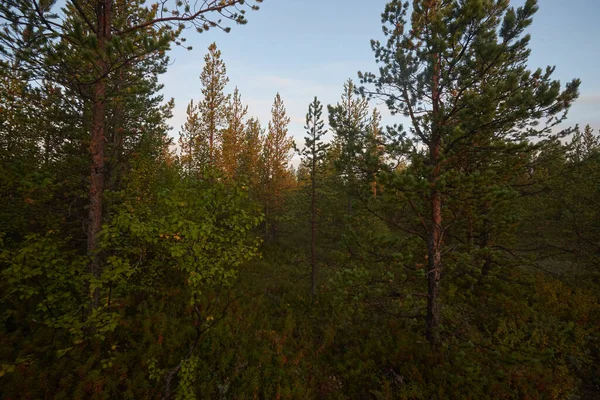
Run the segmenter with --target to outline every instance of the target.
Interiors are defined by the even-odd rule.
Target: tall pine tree
[[[194,104],[194,100],[191,100],[186,109],[186,121],[181,128],[179,140],[180,150],[180,162],[184,169],[188,174],[192,174],[193,171],[198,171],[198,157],[196,156],[201,150],[199,146],[202,129],[202,123],[197,104]]]
[[[250,186],[251,195],[256,201],[260,188],[261,156],[263,149],[263,142],[264,129],[262,128],[259,120],[255,118],[251,118],[246,122],[244,133],[239,163],[239,174],[242,180],[245,180]]]
[[[289,171],[288,166],[291,159],[291,151],[293,147],[293,142],[292,138],[288,136],[288,127],[291,119],[287,116],[285,107],[279,93],[277,93],[271,110],[272,115],[268,125],[268,132],[264,139],[263,150],[261,160],[261,177],[263,185],[263,202],[265,213],[265,232],[267,236],[271,235],[276,236],[278,229],[277,221],[279,220],[284,193],[290,186],[293,179]]]
[[[323,137],[326,133],[322,116],[323,107],[319,100],[315,97],[313,101],[309,106],[307,115],[305,128],[307,135],[305,138],[305,147],[300,153],[303,157],[302,163],[310,170],[310,197],[311,209],[310,213],[311,247],[310,254],[311,266],[311,292],[313,299],[316,295],[317,287],[317,271],[316,248],[317,222],[317,184],[320,180],[320,170],[327,153],[328,145],[323,142]]]
[[[201,117],[202,125],[201,133],[197,140],[198,142],[197,146],[199,150],[197,154],[198,163],[204,167],[210,166],[212,168],[216,167],[220,158],[220,150],[222,142],[222,132],[226,125],[227,121],[227,108],[229,97],[223,92],[229,80],[226,74],[226,67],[221,57],[221,51],[217,49],[216,43],[212,43],[208,48],[209,52],[204,58],[205,64],[201,74],[200,79],[202,86],[201,92],[203,97],[198,106],[198,111]]]
[[[491,137],[513,143],[524,142],[534,137],[549,136],[552,127],[561,120],[578,93],[579,80],[568,83],[565,90],[561,92],[560,83],[551,79],[553,68],[528,70],[526,64],[530,52],[528,48],[530,37],[525,32],[538,8],[536,0],[528,0],[516,10],[505,0],[467,0],[463,1],[417,0],[413,4],[409,28],[407,22],[408,3],[396,0],[387,4],[381,19],[387,42],[371,41],[377,62],[382,64],[378,74],[359,73],[362,84],[374,84],[374,90],[362,89],[366,93],[384,99],[392,114],[402,114],[410,120],[409,132],[398,129],[396,138],[409,153],[418,181],[426,179],[428,189],[420,191],[423,203],[429,206],[417,212],[428,250],[426,338],[433,344],[439,343],[441,319],[440,284],[443,268],[443,242],[447,227],[443,220],[445,187],[449,172],[449,163],[456,155],[480,142],[475,138]]]
[[[244,143],[245,129],[245,120],[248,110],[247,106],[244,106],[241,101],[241,96],[237,87],[236,87],[233,94],[228,103],[226,116],[227,120],[227,124],[222,133],[222,144],[220,161],[223,172],[226,178],[231,179],[237,178],[241,172],[240,169],[241,155]]]

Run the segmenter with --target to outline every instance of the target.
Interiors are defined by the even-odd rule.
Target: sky
[[[172,64],[162,78],[165,98],[175,98],[174,115],[170,122],[173,127],[171,134],[176,138],[185,119],[186,106],[191,99],[197,100],[201,98],[199,77],[209,45],[214,41],[221,51],[230,81],[227,91],[232,92],[235,85],[239,88],[243,101],[249,108],[249,116],[257,117],[266,128],[275,94],[279,92],[291,119],[290,132],[299,146],[303,144],[305,115],[309,104],[316,95],[323,104],[335,104],[340,98],[344,82],[350,77],[358,84],[357,71],[377,71],[370,43],[371,38],[381,39],[381,13],[386,5],[386,0],[264,0],[259,11],[248,13],[248,25],[234,26],[230,33],[214,30],[199,34],[191,30],[186,32],[187,44],[194,47],[190,52],[176,47],[170,54]],[[574,78],[581,78],[580,97],[570,111],[566,126],[590,124],[594,129],[600,129],[600,78],[598,74],[600,63],[600,0],[538,0],[540,9],[528,31],[532,38],[530,45],[532,51],[529,64],[530,68],[556,66],[554,77],[564,84]],[[402,123],[402,117],[391,117],[384,106],[372,103],[384,113],[384,124]],[[512,4],[519,7],[525,0],[512,0]]]

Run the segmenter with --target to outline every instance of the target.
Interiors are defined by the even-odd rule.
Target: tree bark
[[[311,185],[312,183],[311,190],[311,256],[312,276],[312,280],[311,293],[313,300],[316,296],[317,281],[316,258],[315,252],[316,236],[316,175],[316,151],[313,146],[312,174]]]
[[[274,239],[278,237],[278,222],[277,218],[279,214],[280,208],[280,197],[279,188],[278,186],[281,181],[278,176],[278,179],[275,180],[275,188],[274,192],[275,196],[274,202],[273,213],[272,230],[272,236]]]
[[[210,132],[209,133],[209,164],[212,168],[213,167],[215,166],[213,153],[214,137],[213,129],[211,128]]]
[[[441,270],[442,266],[441,253],[441,242],[442,232],[441,227],[442,221],[441,206],[442,204],[440,191],[434,187],[431,194],[432,198],[432,216],[430,230],[428,240],[428,268],[427,272],[428,286],[427,304],[426,327],[426,338],[432,345],[436,345],[439,341],[439,326],[441,322],[441,307],[439,303],[439,291]]]
[[[440,96],[439,90],[440,62],[439,55],[435,55],[433,60],[432,103],[433,112],[432,131],[430,146],[430,163],[432,170],[430,177],[431,217],[428,235],[428,264],[427,275],[428,285],[426,327],[425,334],[427,339],[433,347],[439,343],[440,336],[439,327],[441,323],[441,306],[439,302],[439,289],[442,264],[441,253],[442,227],[442,195],[438,185],[440,174],[440,159],[441,143],[440,120],[440,110],[439,106]]]
[[[105,134],[106,90],[106,76],[108,72],[108,65],[105,59],[104,51],[110,38],[112,0],[98,0],[96,6],[96,14],[98,22],[97,36],[98,44],[98,52],[97,65],[100,75],[93,88],[93,96],[92,125],[90,146],[91,160],[90,185],[89,199],[90,203],[89,210],[89,219],[87,243],[87,251],[90,258],[89,272],[96,279],[101,279],[101,255],[99,251],[99,234],[101,230],[103,218],[103,197],[105,181],[105,156],[104,152]],[[100,288],[95,288],[92,294],[91,308],[97,308],[100,303]]]

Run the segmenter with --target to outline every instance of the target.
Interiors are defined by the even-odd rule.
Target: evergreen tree
[[[579,126],[576,126],[573,133],[573,137],[571,142],[572,152],[572,158],[577,161],[582,161],[594,152],[600,145],[600,140],[594,133],[594,131],[588,123],[582,133]]]
[[[236,87],[232,97],[229,102],[227,110],[227,125],[223,131],[222,136],[221,162],[223,171],[226,178],[231,179],[239,177],[241,170],[241,156],[244,145],[245,135],[245,118],[248,110],[247,106],[243,106],[238,88]]]
[[[416,171],[418,179],[425,178],[429,189],[422,191],[423,204],[431,205],[418,213],[426,241],[428,256],[427,278],[428,284],[426,335],[431,344],[438,344],[440,336],[441,312],[439,289],[442,268],[443,238],[447,229],[443,219],[445,182],[448,176],[448,161],[477,142],[479,137],[501,138],[510,143],[517,143],[542,135],[548,135],[551,127],[561,120],[578,93],[579,80],[574,80],[561,92],[559,82],[551,80],[553,69],[529,71],[525,64],[529,54],[529,36],[524,33],[537,9],[536,0],[527,0],[524,6],[514,9],[505,0],[489,1],[414,1],[409,29],[406,25],[407,4],[397,0],[388,3],[382,16],[383,32],[387,39],[385,44],[373,40],[372,47],[377,61],[383,65],[378,74],[358,73],[363,84],[374,84],[375,91],[361,90],[384,99],[391,112],[405,115],[411,122],[410,134],[398,129],[397,136],[405,151],[411,148],[411,163],[422,168]]]
[[[180,162],[189,175],[194,171],[198,171],[198,160],[196,156],[201,150],[199,147],[199,138],[201,137],[202,127],[201,118],[197,107],[192,99],[186,108],[186,122],[181,128],[179,140],[181,154],[180,157]]]
[[[355,83],[350,79],[343,85],[343,92],[340,101],[334,106],[328,105],[329,117],[329,123],[334,134],[333,146],[339,147],[339,158],[336,163],[339,173],[345,179],[349,191],[353,191],[352,187],[356,184],[355,179],[360,174],[359,169],[359,160],[361,151],[365,149],[365,132],[368,125],[369,107],[366,97],[357,96]]]
[[[226,67],[221,58],[221,51],[217,49],[216,43],[212,43],[208,48],[209,52],[204,58],[205,64],[201,74],[200,79],[202,86],[201,92],[203,97],[198,106],[198,111],[201,117],[202,129],[200,137],[198,139],[198,150],[197,157],[199,165],[204,166],[216,167],[220,158],[220,153],[222,142],[222,134],[227,122],[227,105],[229,100],[229,96],[224,94],[224,90],[229,80],[226,74]]]
[[[305,147],[300,153],[303,157],[302,163],[310,170],[310,187],[311,209],[310,228],[311,226],[311,277],[312,281],[311,288],[311,292],[313,299],[316,295],[317,282],[316,247],[317,223],[317,182],[321,180],[320,171],[323,162],[327,153],[328,145],[324,143],[322,138],[326,133],[322,116],[322,105],[316,96],[313,101],[309,106],[306,121],[305,129],[307,132],[305,139]]]
[[[278,228],[277,222],[279,215],[284,193],[290,186],[292,179],[288,169],[288,165],[291,158],[291,151],[293,147],[293,140],[288,135],[288,127],[290,120],[286,113],[285,107],[279,93],[277,93],[271,110],[272,117],[268,125],[268,131],[263,143],[263,150],[261,158],[261,178],[263,185],[263,203],[266,217],[265,222],[265,231],[267,236],[271,235],[276,236]]]
[[[257,200],[260,181],[261,156],[262,152],[264,129],[262,128],[259,120],[255,118],[250,118],[246,123],[241,149],[239,164],[239,173],[242,179],[247,181],[250,186],[252,197]]]

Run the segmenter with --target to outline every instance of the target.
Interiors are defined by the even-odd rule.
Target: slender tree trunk
[[[90,257],[89,271],[94,278],[99,279],[101,275],[101,256],[99,252],[99,234],[102,226],[103,214],[102,204],[105,181],[105,157],[104,153],[105,131],[106,91],[106,75],[108,71],[104,50],[110,38],[112,0],[98,0],[96,7],[96,14],[98,21],[97,37],[99,53],[97,63],[101,75],[93,87],[93,116],[90,146],[91,157],[89,223],[88,227],[87,250]],[[100,288],[95,288],[92,295],[91,308],[99,307],[100,299]]]
[[[277,219],[278,213],[280,209],[279,192],[279,186],[278,188],[279,179],[275,180],[275,188],[274,192],[275,195],[273,211],[272,233],[272,237],[275,239],[278,235],[278,223]]]
[[[313,151],[312,169],[311,190],[311,255],[312,277],[312,283],[311,292],[313,299],[316,297],[317,280],[316,259],[315,251],[316,233],[316,175],[316,154],[315,156],[316,151]]]
[[[439,295],[440,277],[442,265],[441,258],[441,245],[442,231],[441,227],[442,221],[441,206],[442,204],[440,191],[434,187],[431,194],[432,198],[431,208],[432,216],[428,242],[428,268],[427,272],[428,286],[427,306],[426,327],[426,338],[432,345],[436,345],[439,341],[439,327],[441,320],[441,307],[438,300]]]
[[[187,161],[188,173],[189,176],[192,176],[192,172],[194,171],[194,166],[193,162],[194,158],[194,152],[198,147],[196,142],[198,141],[198,137],[196,136],[191,136],[189,142],[189,157]],[[198,169],[195,170],[198,171]]]
[[[210,119],[208,126],[209,130],[209,164],[211,168],[215,168],[215,156],[214,152],[215,152],[214,146],[216,130],[216,118],[214,113],[216,112],[215,107],[211,101],[209,106],[211,110]]]
[[[271,186],[268,180],[267,182],[264,186],[265,194],[264,202],[265,212],[265,221],[264,219],[265,227],[265,241],[269,241],[270,231],[270,216],[271,194]]]
[[[435,55],[433,63],[432,100],[433,113],[432,136],[430,147],[430,163],[432,170],[430,178],[431,190],[431,218],[428,236],[428,267],[427,274],[428,286],[426,328],[425,335],[432,346],[438,345],[440,337],[439,328],[441,321],[441,306],[439,302],[439,289],[442,264],[441,255],[442,225],[442,196],[438,186],[440,174],[440,155],[441,147],[440,116],[439,102],[440,98],[439,87],[440,66],[439,55]]]
[[[380,158],[379,156],[380,152],[380,145],[377,145],[379,138],[378,139],[379,134],[379,130],[376,124],[373,124],[373,139],[376,145],[375,146],[375,151],[377,155],[378,161]],[[377,187],[376,172],[372,172],[371,175],[372,182],[371,183],[371,187],[373,195],[373,198],[376,199],[377,195]]]
[[[441,255],[442,225],[442,197],[438,185],[440,170],[439,164],[440,142],[439,135],[434,132],[430,154],[430,161],[433,167],[430,179],[432,187],[430,194],[431,198],[431,218],[427,245],[428,249],[428,267],[427,272],[428,288],[427,303],[426,330],[425,334],[427,339],[433,347],[439,343],[439,326],[441,322],[441,306],[438,299],[442,264]]]
[[[209,164],[212,168],[214,165],[213,151],[213,147],[214,139],[212,129],[211,132],[209,134]]]

